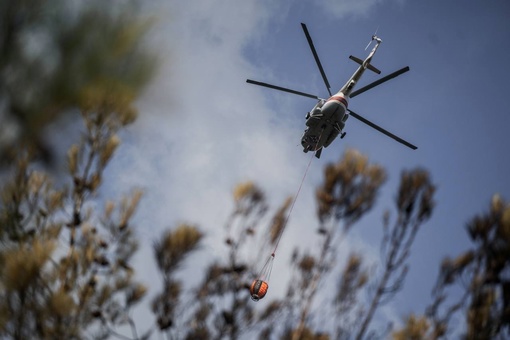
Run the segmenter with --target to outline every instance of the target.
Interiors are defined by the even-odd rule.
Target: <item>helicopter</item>
[[[375,41],[375,44],[368,56],[363,60],[352,55],[348,58],[360,65],[358,68],[341,89],[337,93],[332,94],[330,85],[319,58],[306,25],[302,22],[301,25],[325,85],[329,94],[329,99],[324,99],[315,95],[258,81],[247,79],[247,83],[257,85],[314,99],[318,101],[316,105],[305,115],[306,123],[306,128],[301,139],[301,144],[305,153],[311,151],[315,152],[315,157],[320,158],[323,149],[327,147],[340,135],[341,140],[347,133],[343,131],[347,120],[350,116],[362,122],[404,145],[416,151],[416,146],[377,125],[348,108],[349,99],[354,97],[371,89],[410,70],[411,69],[407,66],[377,80],[355,91],[352,91],[365,71],[367,69],[377,74],[382,72],[371,64],[372,59],[382,41],[377,35],[377,31],[375,32],[365,50]]]

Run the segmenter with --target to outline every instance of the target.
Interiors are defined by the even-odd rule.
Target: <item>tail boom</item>
[[[364,61],[359,58],[358,58],[354,56],[350,55],[349,58],[350,59],[354,61],[360,65],[364,65],[365,64],[367,68],[377,74],[379,74],[382,72],[371,64],[369,63],[364,63]]]

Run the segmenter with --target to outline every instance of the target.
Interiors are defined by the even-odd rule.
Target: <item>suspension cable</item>
[[[284,221],[283,226],[280,231],[277,237],[275,245],[273,251],[267,259],[258,276],[258,279],[268,282],[270,277],[273,265],[273,261],[280,241],[294,207],[304,182],[313,159],[314,153],[312,153],[312,156],[309,161],[296,194],[294,196],[291,205]]]
[[[273,257],[275,257],[276,251],[277,249],[282,236],[294,207],[301,190],[306,177],[314,156],[313,152],[311,156],[305,171],[298,189],[296,193],[293,198],[290,208],[284,221],[283,227],[282,228],[277,238],[274,249],[271,255]]]
[[[283,226],[277,238],[274,249],[271,255],[272,258],[274,258],[280,241],[294,207],[295,204],[299,195],[308,172],[313,159],[316,153],[312,153],[298,189],[294,197],[286,218],[285,218]],[[324,129],[322,129],[314,149],[315,152],[318,152],[317,147],[321,139]]]
[[[293,198],[291,205],[284,221],[283,226],[279,232],[276,240],[274,249],[266,261],[259,274],[258,279],[261,280],[268,281],[271,274],[273,263],[277,249],[290,217],[305,180],[311,165],[313,159],[316,153],[312,153],[304,173],[297,191]],[[323,130],[322,130],[316,143],[315,152],[321,139]]]

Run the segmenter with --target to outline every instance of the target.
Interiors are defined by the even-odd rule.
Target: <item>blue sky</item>
[[[266,191],[272,190],[269,201],[275,207],[296,191],[309,159],[299,145],[305,114],[316,103],[312,100],[247,84],[246,77],[326,97],[325,88],[300,26],[301,21],[306,23],[334,92],[342,86],[358,65],[347,59],[350,54],[363,58],[369,53],[363,49],[376,29],[383,41],[372,62],[385,75],[409,64],[411,71],[351,100],[349,108],[418,146],[418,150],[412,151],[353,119],[346,123],[347,138],[337,140],[324,151],[320,160],[314,160],[281,244],[282,256],[275,263],[276,272],[268,296],[281,294],[288,274],[286,254],[296,246],[306,250],[315,229],[314,188],[320,183],[323,165],[339,159],[346,148],[356,148],[387,169],[389,178],[383,189],[377,206],[357,227],[346,248],[361,250],[375,258],[380,236],[382,212],[391,207],[401,171],[419,166],[429,170],[438,189],[436,197],[437,207],[431,220],[423,227],[413,248],[410,271],[404,289],[386,311],[389,319],[399,318],[410,311],[424,312],[441,259],[448,255],[454,256],[469,246],[464,224],[473,216],[487,209],[491,196],[496,192],[510,200],[510,161],[508,156],[510,116],[506,93],[510,71],[510,2],[501,0],[487,1],[464,0],[434,1],[389,0],[340,1],[278,1],[193,0],[189,1],[154,1],[146,7],[148,12],[157,13],[158,20],[150,39],[161,55],[162,65],[155,82],[140,100],[141,117],[124,135],[126,141],[111,167],[112,188],[135,185],[145,189],[146,194],[137,218],[143,247],[139,258],[141,276],[150,282],[157,278],[149,248],[162,229],[183,221],[195,222],[204,229],[208,237],[201,254],[190,258],[189,267],[194,268],[222,255],[223,225],[232,208],[231,193],[236,183],[253,179]],[[360,87],[376,79],[376,75],[366,73],[360,82]]]

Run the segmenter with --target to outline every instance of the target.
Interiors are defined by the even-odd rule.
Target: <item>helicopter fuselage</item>
[[[347,112],[348,101],[346,97],[343,93],[339,92],[327,100],[320,100],[313,109],[307,114],[306,129],[301,140],[304,152],[321,150],[321,148],[329,146],[333,141],[342,131],[349,116]]]

